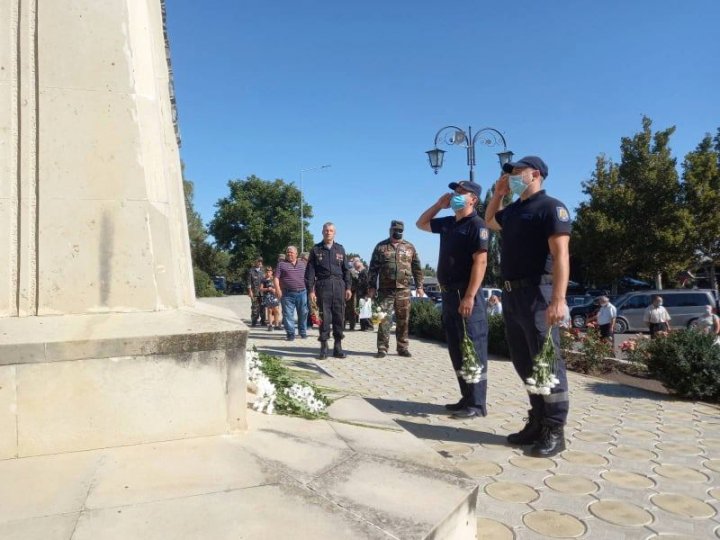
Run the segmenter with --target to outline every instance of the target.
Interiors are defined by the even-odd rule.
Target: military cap
[[[399,220],[392,220],[391,223],[391,229],[404,230],[404,222]]]

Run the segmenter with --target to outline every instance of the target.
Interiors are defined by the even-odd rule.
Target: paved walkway
[[[309,339],[286,342],[283,333],[251,328],[250,343],[301,365],[305,362],[316,363],[334,378],[321,382],[362,396],[477,481],[481,488],[478,506],[478,539],[586,538],[591,539],[691,539],[720,538],[720,408],[707,404],[684,401],[569,372],[571,388],[571,413],[566,431],[569,447],[563,454],[551,459],[526,458],[521,450],[506,446],[505,437],[522,426],[527,406],[524,390],[508,360],[491,358],[489,370],[488,417],[458,422],[449,417],[442,405],[460,398],[444,344],[411,338],[412,359],[391,354],[381,360],[374,358],[376,333],[347,331],[345,343],[348,359],[313,360],[318,349],[317,330],[311,330]]]

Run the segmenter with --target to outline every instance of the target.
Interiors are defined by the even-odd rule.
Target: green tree
[[[295,185],[286,183],[282,180],[266,181],[252,175],[243,180],[237,179],[228,181],[230,193],[216,203],[217,210],[213,219],[209,225],[209,231],[215,239],[218,246],[232,254],[231,268],[241,273],[258,256],[262,256],[268,263],[274,263],[280,253],[284,253],[286,247],[291,244],[300,247],[299,217],[300,213],[300,192]],[[312,207],[304,201],[305,233],[305,247],[313,245],[313,238],[308,228],[307,219],[312,217]]]
[[[436,270],[426,263],[422,271],[424,276],[432,277],[436,277]]]
[[[683,202],[691,216],[692,226],[687,245],[690,250],[689,256],[693,259],[696,265],[708,264],[711,287],[716,289],[717,283],[714,266],[720,262],[720,128],[714,139],[708,133],[694,150],[686,155],[683,164]]]
[[[619,167],[604,155],[599,155],[596,160],[596,167],[591,179],[582,183],[583,193],[589,197],[588,201],[582,202],[577,210],[573,226],[571,241],[571,252],[582,260],[585,266],[583,274],[587,283],[605,283],[616,282],[618,278],[631,271],[634,260],[631,238],[634,232],[626,226],[633,207],[633,192],[629,186],[619,180]]]
[[[645,116],[642,121],[642,130],[631,137],[621,138],[621,161],[618,166],[603,156],[598,157],[593,178],[583,184],[583,190],[591,199],[579,206],[574,226],[572,248],[588,266],[589,276],[600,281],[617,279],[627,272],[637,273],[645,277],[654,278],[658,287],[662,286],[662,275],[673,276],[687,264],[688,256],[685,244],[691,229],[688,210],[681,204],[681,186],[676,168],[676,160],[672,157],[669,143],[674,127],[653,133],[651,120]]]
[[[183,167],[183,184],[187,219],[196,296],[203,297],[221,295],[214,287],[211,276],[224,274],[222,265],[210,265],[211,261],[222,258],[222,253],[207,243],[207,232],[202,222],[201,216],[194,208],[193,202],[194,194],[194,187],[193,182],[184,178],[184,164]]]

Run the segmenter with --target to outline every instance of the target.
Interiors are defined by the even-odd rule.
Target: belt
[[[439,286],[440,292],[444,292],[443,293],[459,291],[467,288],[467,283],[455,283],[453,284],[444,285],[440,284]]]
[[[532,286],[536,286],[542,284],[552,284],[552,276],[548,274],[545,274],[540,276],[536,276],[514,280],[505,280],[502,284],[502,289],[507,292],[510,292],[515,289],[519,289]]]

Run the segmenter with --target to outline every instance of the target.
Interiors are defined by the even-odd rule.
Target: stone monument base
[[[245,350],[248,328],[229,310],[198,303],[197,307],[157,312],[51,316],[3,319],[0,325],[0,459],[69,452],[222,434],[246,429],[246,381]]]

